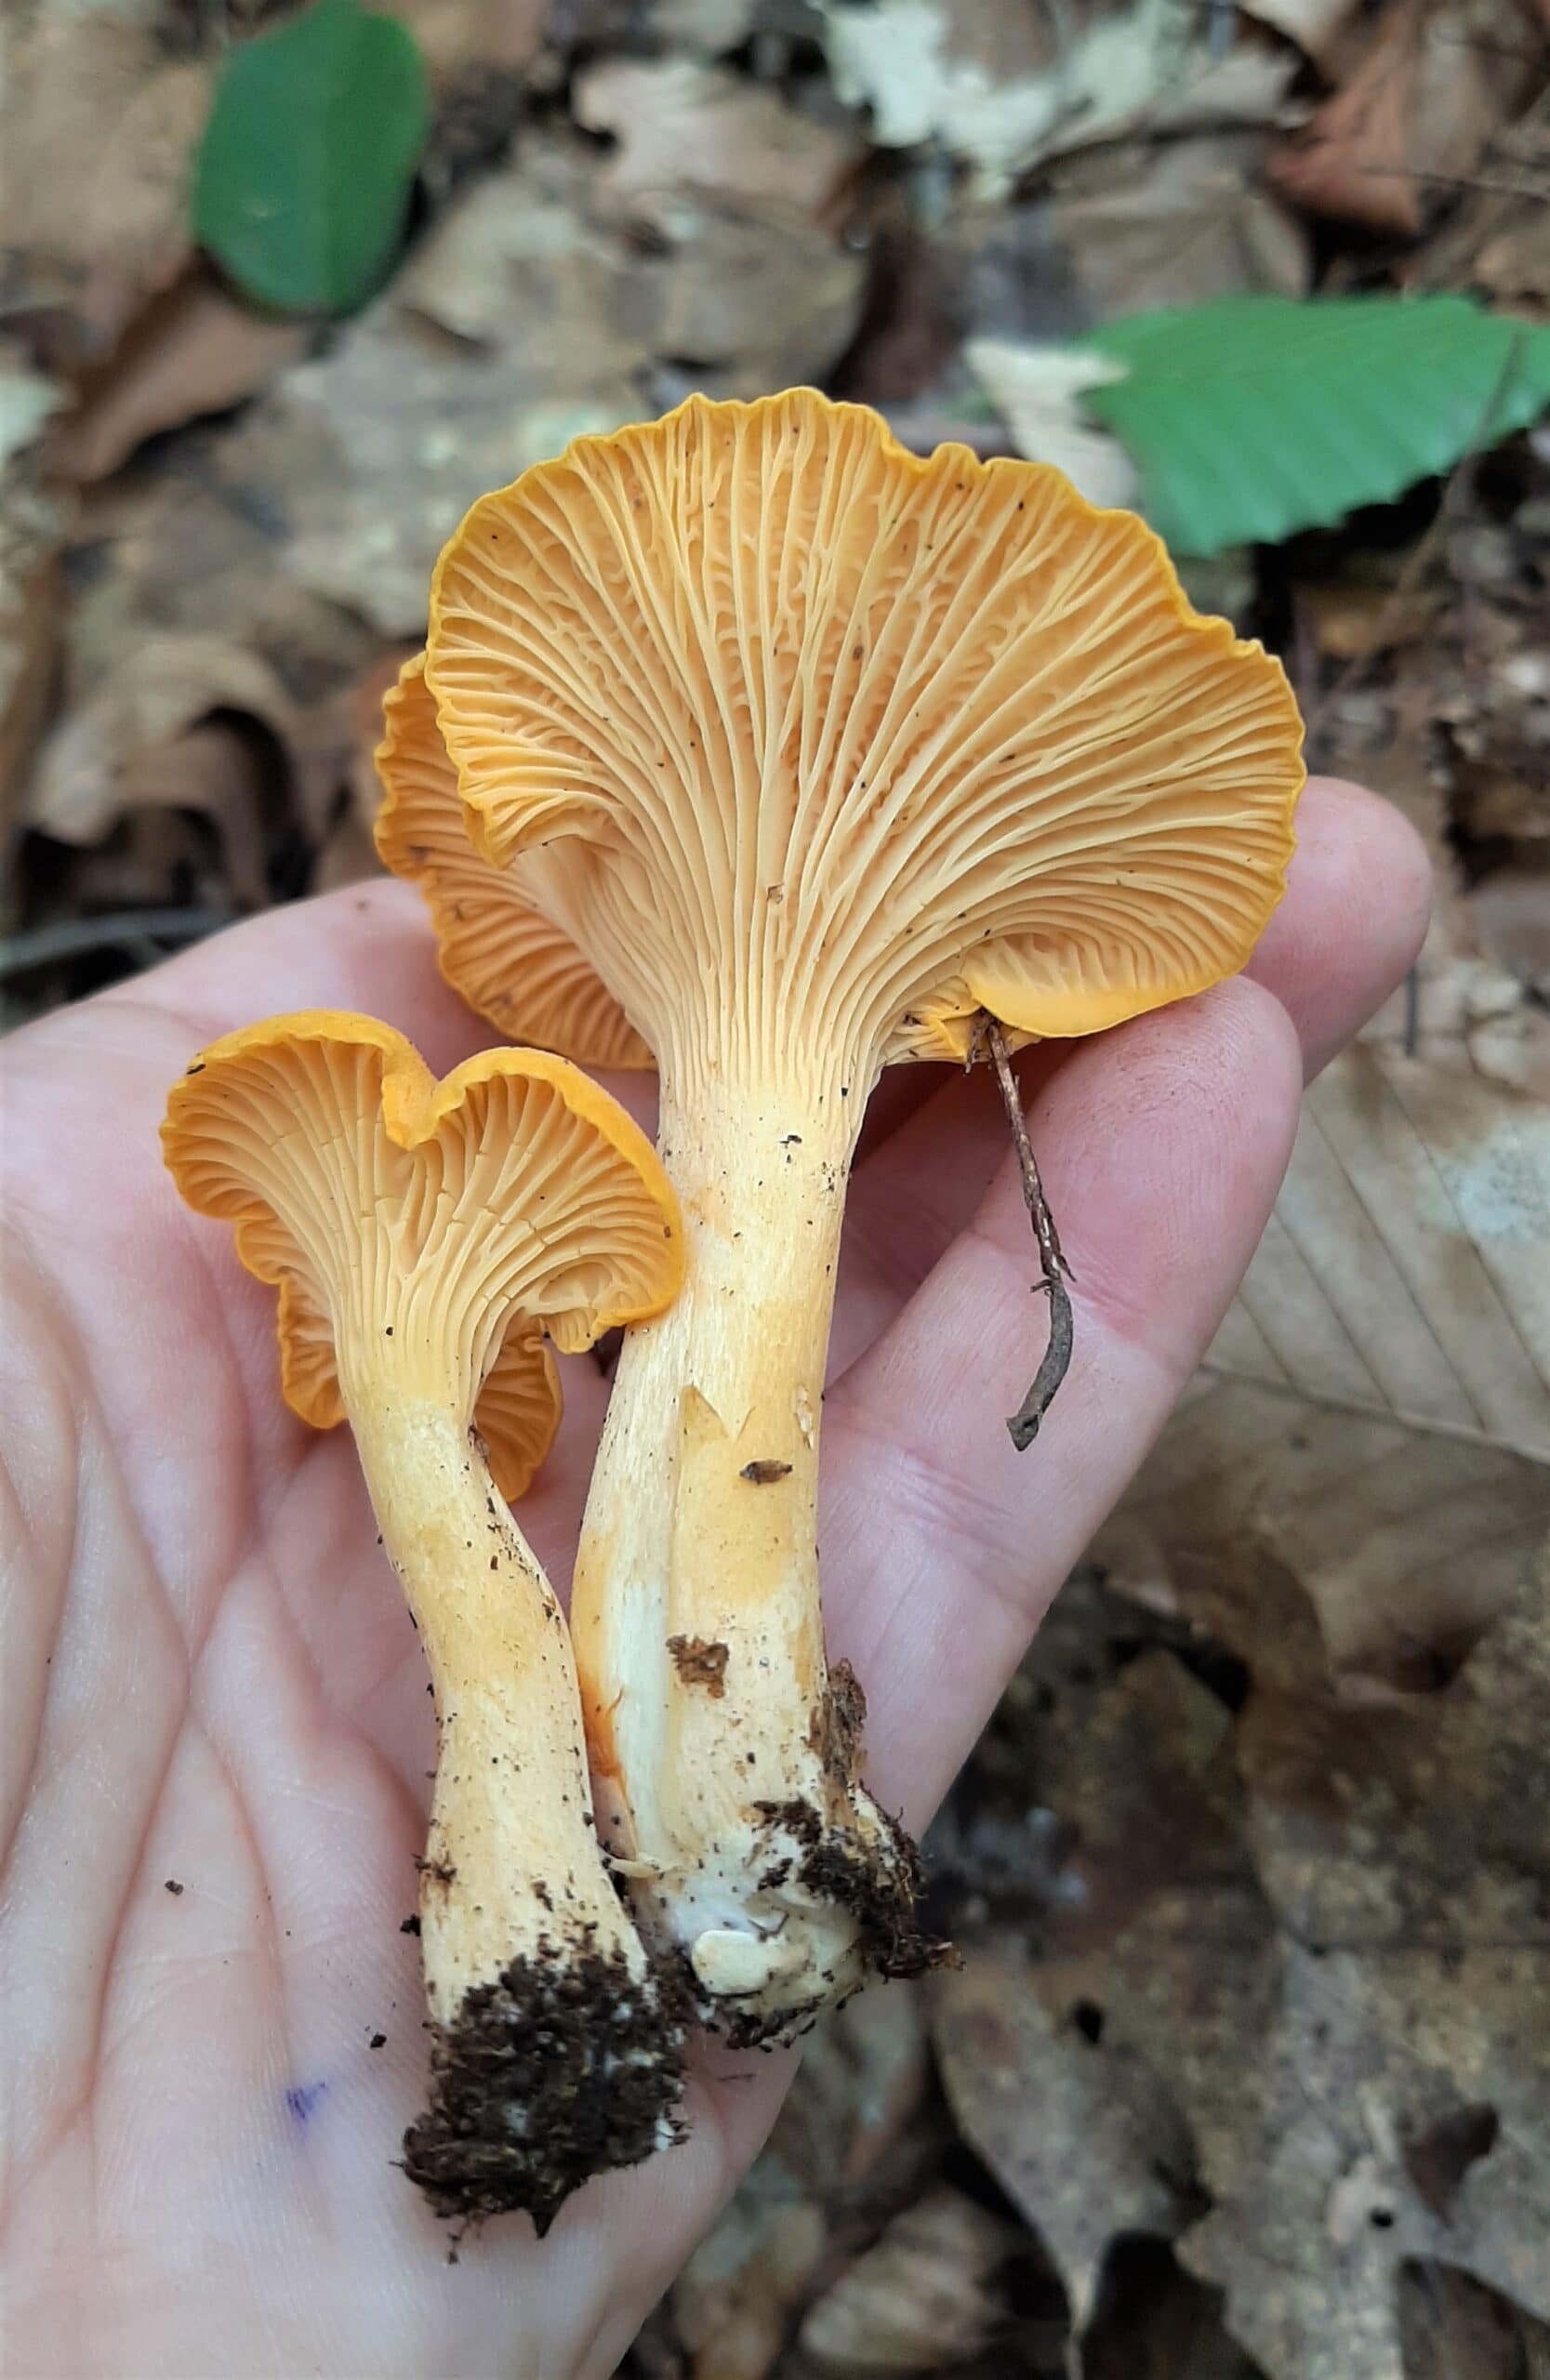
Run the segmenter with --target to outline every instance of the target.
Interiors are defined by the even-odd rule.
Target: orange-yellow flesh
[[[657,1313],[677,1289],[683,1258],[675,1200],[648,1142],[618,1106],[565,1061],[534,1051],[499,1050],[471,1059],[437,1082],[404,1038],[368,1018],[308,1011],[232,1034],[203,1052],[170,1095],[163,1147],[182,1195],[200,1211],[232,1222],[241,1262],[260,1279],[279,1285],[282,1370],[285,1397],[305,1421],[327,1428],[379,1380],[465,1395],[503,1494],[520,1494],[547,1450],[559,1419],[559,1389],[543,1334],[566,1351],[584,1347],[604,1329]]]
[[[905,452],[873,414],[800,390],[747,406],[691,400],[663,421],[577,444],[472,508],[436,572],[426,669],[476,839],[494,862],[542,848],[547,905],[660,1056],[708,1001],[730,1020],[735,1045],[772,1060],[815,1033],[897,1055],[951,1053],[980,1002],[1028,1034],[1087,1033],[1201,988],[1242,964],[1281,892],[1302,776],[1300,720],[1279,665],[1186,603],[1159,540],[1133,515],[1092,509],[1053,469],[944,448],[923,461]]]
[[[385,733],[376,757],[385,796],[375,827],[376,847],[386,867],[418,886],[431,911],[443,974],[461,998],[512,1038],[561,1051],[579,1064],[601,1068],[649,1067],[652,1055],[574,944],[534,906],[525,888],[524,863],[495,867],[476,852],[466,831],[455,769],[446,752],[423,670],[423,654],[407,661],[384,705]]]

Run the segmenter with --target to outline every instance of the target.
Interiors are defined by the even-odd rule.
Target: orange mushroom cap
[[[473,847],[467,831],[454,766],[445,749],[419,654],[406,661],[384,705],[385,734],[375,756],[385,796],[374,828],[378,853],[391,872],[418,885],[431,909],[442,973],[462,998],[512,1038],[551,1048],[583,1064],[603,1068],[643,1068],[652,1065],[651,1053],[575,945],[533,904],[528,888],[539,861],[495,866]]]
[[[1302,776],[1300,719],[1279,664],[1188,604],[1159,540],[1133,515],[1092,508],[1054,469],[946,447],[916,458],[871,412],[801,390],[749,404],[692,398],[663,420],[575,444],[471,509],[435,573],[425,671],[477,843],[497,866],[542,853],[538,897],[659,1056],[715,985],[747,1041],[788,1046],[800,1014],[893,1056],[964,1056],[982,1008],[1030,1036],[1084,1035],[1199,990],[1242,965],[1282,892]]]
[[[498,1049],[470,1059],[438,1082],[403,1035],[367,1017],[327,1011],[290,1013],[229,1035],[201,1052],[171,1092],[162,1135],[166,1164],[192,1207],[234,1224],[237,1253],[249,1273],[280,1288],[278,1325],[284,1395],[302,1420],[325,1429],[344,1419],[351,1398],[389,1379],[461,1387],[502,1493],[520,1496],[547,1452],[561,1416],[560,1386],[545,1338],[574,1353],[611,1328],[658,1313],[677,1290],[684,1259],[676,1200],[649,1142],[617,1104],[566,1061],[534,1050]]]

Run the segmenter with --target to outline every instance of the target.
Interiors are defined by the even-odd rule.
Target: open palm
[[[423,914],[405,887],[379,883],[269,916],[12,1039],[5,1054],[4,1331],[0,1395],[5,1590],[0,1603],[4,2234],[0,2367],[15,2375],[605,2374],[760,2143],[793,2062],[707,2053],[691,2096],[689,2144],[573,2200],[541,2247],[522,2220],[497,2222],[448,2265],[446,2238],[391,2162],[425,2085],[417,1944],[405,1934],[435,1748],[422,1659],[372,1523],[347,1434],[311,1435],[279,1403],[272,1295],[240,1271],[224,1231],[188,1215],[160,1167],[155,1130],[167,1089],[200,1042],[281,1008],[357,1007],[405,1029],[439,1072],[488,1038],[437,979]],[[1301,1076],[1344,1040],[1411,963],[1425,914],[1425,863],[1396,814],[1349,787],[1312,787],[1292,889],[1247,981],[1027,1066],[1034,1139],[1077,1278],[1077,1360],[1035,1449],[1016,1457],[1003,1429],[1042,1343],[1030,1248],[996,1098],[984,1078],[897,1069],[880,1092],[853,1189],[824,1440],[823,1541],[829,1637],[868,1687],[871,1786],[918,1827],[963,1757],[1056,1586],[1142,1457],[1217,1323],[1260,1235],[1289,1153]],[[566,1577],[606,1387],[586,1358],[566,1367],[567,1421],[521,1521],[561,1585]]]

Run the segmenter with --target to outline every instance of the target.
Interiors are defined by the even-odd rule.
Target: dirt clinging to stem
[[[638,1978],[619,1953],[605,1956],[591,1946],[561,1948],[545,1938],[536,1957],[515,1957],[495,1980],[469,1991],[451,2028],[437,2030],[432,2048],[430,2106],[404,2135],[404,2167],[441,2217],[467,2224],[515,2210],[528,2214],[540,2239],[571,2192],[599,2172],[635,2165],[682,2135],[674,2109],[683,2088],[684,2026],[675,1992],[658,1977]]]

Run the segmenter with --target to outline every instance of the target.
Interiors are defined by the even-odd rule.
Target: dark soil
[[[723,1641],[675,1634],[668,1639],[668,1649],[672,1658],[680,1678],[685,1683],[704,1686],[712,1699],[722,1699],[729,1648]]]
[[[404,2135],[404,2169],[440,2216],[465,2223],[512,2211],[526,2212],[541,2238],[569,2194],[595,2174],[641,2162],[662,2145],[683,2085],[683,2027],[673,1997],[657,1981],[637,1981],[622,1957],[544,1942],[537,1958],[515,1958],[496,1981],[470,1991],[451,2030],[437,2034],[432,2049],[431,2106]]]

